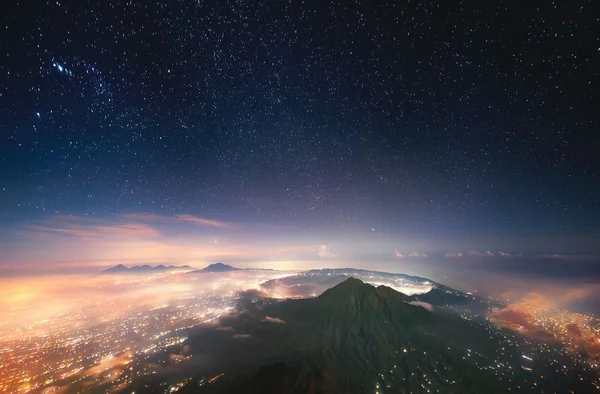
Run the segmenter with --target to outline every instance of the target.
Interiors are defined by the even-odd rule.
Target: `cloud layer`
[[[510,304],[505,308],[494,310],[488,314],[488,318],[500,327],[507,328],[545,342],[568,344],[566,349],[575,353],[582,350],[597,360],[600,360],[600,337],[593,329],[592,319],[587,316],[575,313],[570,313],[555,307],[553,300],[537,292],[531,292],[523,298]],[[543,323],[550,320],[552,324]]]

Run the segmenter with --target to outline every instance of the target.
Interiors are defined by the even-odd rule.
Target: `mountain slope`
[[[385,286],[374,287],[355,279],[349,278],[315,298],[280,301],[260,298],[259,292],[249,292],[237,313],[222,316],[217,323],[196,328],[187,334],[186,353],[193,357],[186,371],[180,366],[172,372],[171,383],[185,378],[187,383],[177,393],[232,394],[291,394],[436,393],[495,393],[584,392],[593,392],[592,379],[586,380],[581,369],[564,367],[571,365],[555,353],[536,357],[537,364],[522,357],[534,343],[513,337],[489,325],[476,323],[442,308],[429,311],[422,307],[409,304],[414,299]],[[169,375],[153,375],[122,392],[164,393]],[[557,365],[572,372],[566,374],[553,374]]]
[[[469,340],[460,333],[471,333],[473,329],[461,321],[435,315],[420,307],[408,304],[409,297],[385,286],[373,287],[351,277],[314,300],[289,301],[271,308],[267,312],[295,327],[293,341],[303,348],[307,360],[312,360],[324,370],[336,371],[347,384],[340,384],[345,392],[372,392],[380,379],[382,387],[389,384],[398,390],[393,392],[414,391],[421,387],[423,380],[421,373],[431,376],[427,381],[432,385],[449,389],[445,384],[445,376],[452,376],[457,388],[473,390],[491,390],[489,374],[480,371],[473,365],[463,362],[464,350],[454,349],[448,344],[463,346]],[[380,375],[383,371],[387,371],[383,380]],[[464,376],[474,377],[467,381]],[[445,327],[441,336],[440,327]]]
[[[119,265],[109,268],[101,272],[106,274],[111,273],[120,273],[129,272],[129,268],[123,265],[124,264],[119,264]]]
[[[248,378],[227,380],[207,386],[204,392],[235,393],[371,393],[434,392],[458,393],[470,392],[506,393],[509,388],[494,375],[479,368],[475,360],[467,359],[467,342],[472,349],[485,350],[476,342],[487,337],[485,332],[477,334],[463,319],[434,314],[421,307],[408,304],[409,297],[386,286],[373,287],[353,278],[349,278],[316,298],[286,301],[266,306],[253,315],[247,314],[224,319],[221,323],[228,327],[227,332],[236,332],[235,340],[217,345],[214,337],[200,341],[202,351],[207,352],[209,344],[223,353],[234,352],[236,357],[227,359],[224,364],[235,375],[245,368],[252,375]],[[181,392],[202,392],[195,386]],[[265,365],[257,371],[257,365]]]

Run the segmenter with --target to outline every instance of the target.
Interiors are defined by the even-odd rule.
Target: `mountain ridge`
[[[203,269],[195,270],[185,273],[188,274],[215,273],[229,272],[236,271],[250,271],[254,270],[261,271],[274,271],[273,269],[255,268],[240,268],[234,267],[230,265],[221,263],[222,262],[218,262],[209,265]]]
[[[130,267],[128,267],[122,264],[118,264],[118,265],[107,269],[102,271],[101,274],[131,273],[138,272],[150,272],[172,270],[190,270],[194,268],[188,265],[176,266],[172,265],[168,266],[161,264],[156,266],[144,265],[137,265]]]

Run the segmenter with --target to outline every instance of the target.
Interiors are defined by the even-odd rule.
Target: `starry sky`
[[[557,2],[405,1],[211,1],[205,0],[81,2],[83,1],[11,1],[3,5],[0,74],[0,261],[3,270],[109,265],[113,262],[210,262],[216,259],[241,263],[278,261],[281,267],[297,267],[297,262],[328,260],[328,265],[366,265],[375,262],[449,265],[458,260],[495,260],[495,266],[535,273],[575,271],[587,274],[598,267],[599,256],[600,48],[600,23],[590,1]]]

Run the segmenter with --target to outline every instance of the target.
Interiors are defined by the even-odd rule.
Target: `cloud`
[[[538,336],[541,334],[545,338],[554,337],[548,332],[541,333],[538,328],[535,323],[535,318],[530,311],[519,305],[509,305],[508,307],[493,312],[489,314],[489,318],[499,326],[517,331],[528,333],[533,336]]]
[[[545,255],[540,255],[540,258],[549,259],[564,259],[569,257],[571,257],[567,255],[555,254],[543,254]]]
[[[247,339],[251,337],[251,335],[249,334],[234,334],[233,337],[235,339]]]
[[[567,262],[592,262],[600,260],[600,256],[596,255],[574,254],[544,254],[537,256],[541,259],[548,260],[562,261]]]
[[[146,212],[140,212],[138,213],[122,214],[121,217],[125,219],[133,220],[138,221],[164,221],[169,219],[172,217],[160,215]]]
[[[319,257],[324,258],[332,258],[337,257],[337,255],[331,252],[331,251],[327,245],[320,245],[319,248]]]
[[[209,219],[194,216],[192,215],[186,214],[184,215],[176,215],[176,218],[180,220],[197,224],[205,226],[209,226],[231,230],[235,226],[230,223]]]
[[[410,301],[412,302],[408,302],[408,304],[421,307],[431,312],[432,312],[434,308],[433,305],[425,302],[419,301]]]
[[[512,254],[501,251],[495,252],[495,253],[488,250],[484,252],[480,252],[472,250],[465,255],[461,252],[455,252],[445,253],[444,256],[446,258],[462,258],[466,256],[475,257],[497,257],[512,258],[513,256]]]
[[[32,225],[28,227],[31,230],[42,233],[52,233],[89,238],[150,238],[160,236],[160,232],[156,229],[148,225],[139,223],[124,223],[109,225],[81,224],[68,222],[64,223],[52,223],[44,225]]]
[[[420,258],[427,259],[428,257],[428,255],[423,253],[413,252],[407,254],[403,254],[395,250],[394,253],[395,256],[400,259],[409,258]]]
[[[137,221],[146,222],[171,222],[182,221],[196,224],[204,226],[214,227],[231,230],[236,226],[234,224],[227,222],[204,218],[188,214],[183,214],[172,216],[162,215],[146,212],[141,212],[137,213],[122,214],[120,218]]]
[[[589,328],[589,317],[581,314],[567,312],[562,309],[557,309],[553,300],[537,292],[530,292],[524,297],[502,309],[495,309],[488,314],[488,318],[499,327],[507,328],[545,342],[568,344],[566,350],[578,353],[583,350],[591,357],[596,360],[600,360],[600,338],[594,330]],[[543,322],[551,319],[555,328],[549,331]]]
[[[490,251],[489,250],[482,253],[473,250],[468,253],[469,256],[486,257],[493,257],[494,255],[495,254]]]
[[[89,216],[85,215],[84,216],[70,215],[53,215],[51,218],[52,221],[59,222],[68,222],[77,223],[84,222],[89,224],[94,222],[98,223],[104,221],[101,219],[97,218],[93,216]]]
[[[263,319],[263,322],[273,323],[280,324],[285,324],[287,323],[283,320],[278,318],[275,318],[267,316]]]

